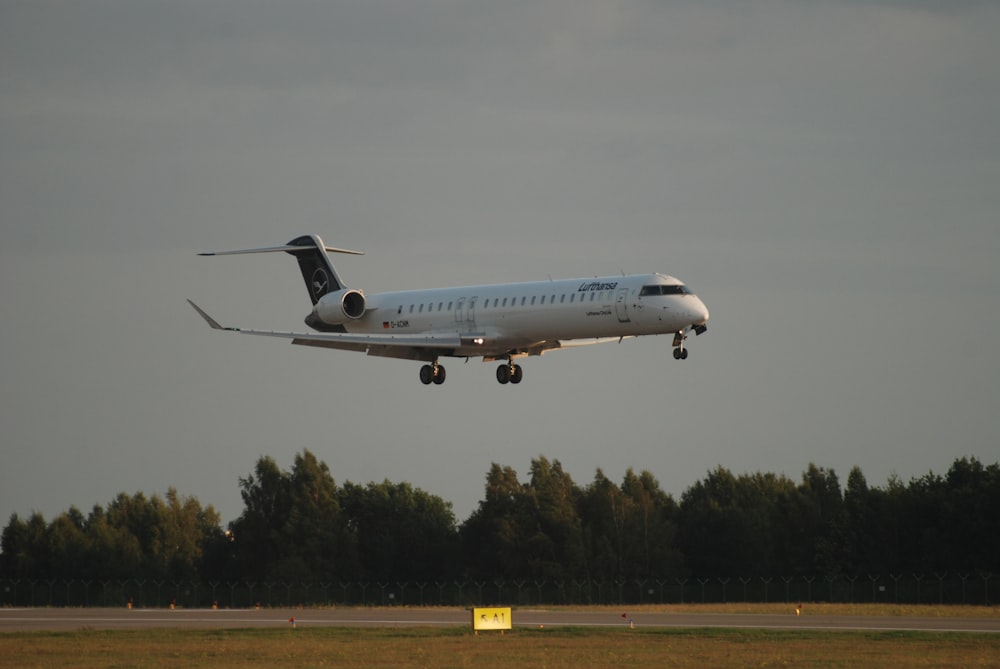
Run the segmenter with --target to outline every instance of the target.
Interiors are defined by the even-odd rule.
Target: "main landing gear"
[[[432,364],[425,364],[420,369],[420,381],[425,385],[435,384],[440,385],[444,383],[446,376],[445,368],[436,361]],[[509,362],[498,366],[496,373],[498,382],[502,384],[519,384],[523,377],[523,373],[522,368],[518,365]]]
[[[444,383],[446,376],[446,372],[444,367],[440,365],[435,361],[434,363],[422,366],[420,370],[420,380],[424,385],[428,385],[432,383],[439,385]]]
[[[497,381],[501,384],[505,384],[510,383],[515,384],[519,384],[523,377],[522,368],[518,365],[509,362],[509,363],[498,366],[496,372]]]

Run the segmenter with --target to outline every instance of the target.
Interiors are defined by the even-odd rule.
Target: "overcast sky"
[[[599,469],[619,483],[627,468],[649,469],[675,498],[719,464],[737,473],[768,471],[798,479],[810,462],[836,470],[843,484],[856,464],[872,486],[946,470],[957,457],[1000,458],[1000,4],[983,1],[542,1],[171,2],[0,0],[0,519],[105,505],[119,492],[163,493],[172,486],[234,520],[242,510],[238,481],[265,454],[286,468],[306,448],[328,464],[337,482],[406,481],[452,503],[459,522],[476,509],[491,462],[512,466],[526,481],[532,457],[556,458],[581,486]],[[709,333],[691,341],[688,361],[673,361],[669,336],[553,353],[525,360],[521,386],[499,386],[491,362],[447,360],[448,383],[424,388],[416,364],[213,332],[185,302],[191,297],[225,325],[301,331],[310,304],[294,260],[284,255],[202,258],[196,252],[281,244],[305,232],[368,255],[333,259],[348,284],[366,291],[658,271],[680,277],[712,311]]]

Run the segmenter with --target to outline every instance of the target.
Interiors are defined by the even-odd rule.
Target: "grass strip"
[[[579,667],[821,667],[1000,667],[1000,634],[897,632],[834,632],[714,629],[605,629],[562,627],[551,629],[516,628],[502,635],[496,633],[473,635],[466,627],[439,629],[417,628],[343,628],[203,630],[82,630],[71,632],[0,633],[0,668],[65,667],[103,667],[121,669],[173,666],[212,669],[257,666],[364,668],[413,667],[440,668],[481,667],[569,669]]]

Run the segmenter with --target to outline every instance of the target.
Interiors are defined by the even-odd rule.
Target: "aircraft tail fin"
[[[340,290],[346,287],[336,271],[326,252],[364,255],[362,252],[326,246],[318,235],[304,235],[289,241],[286,245],[233,251],[213,252],[198,254],[203,256],[280,252],[285,252],[296,257],[312,303],[316,304],[322,296],[330,292]]]
[[[314,306],[321,297],[327,293],[339,290],[345,287],[326,253],[325,247],[321,239],[314,235],[303,235],[287,243],[293,249],[285,249],[287,253],[296,257],[311,300]]]

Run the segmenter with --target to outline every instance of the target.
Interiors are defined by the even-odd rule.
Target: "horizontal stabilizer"
[[[204,252],[197,254],[201,256],[214,256],[261,253],[284,252],[294,253],[304,251],[303,245],[281,245],[283,246],[265,247],[252,249],[212,252]],[[328,252],[357,255],[364,255],[364,252],[339,248],[323,245],[323,249]]]
[[[285,252],[294,256],[297,260],[312,303],[314,307],[325,294],[346,288],[329,259],[326,252],[357,255],[364,255],[363,252],[327,246],[318,235],[301,235],[284,245],[238,250],[200,253],[201,256],[213,256]]]

